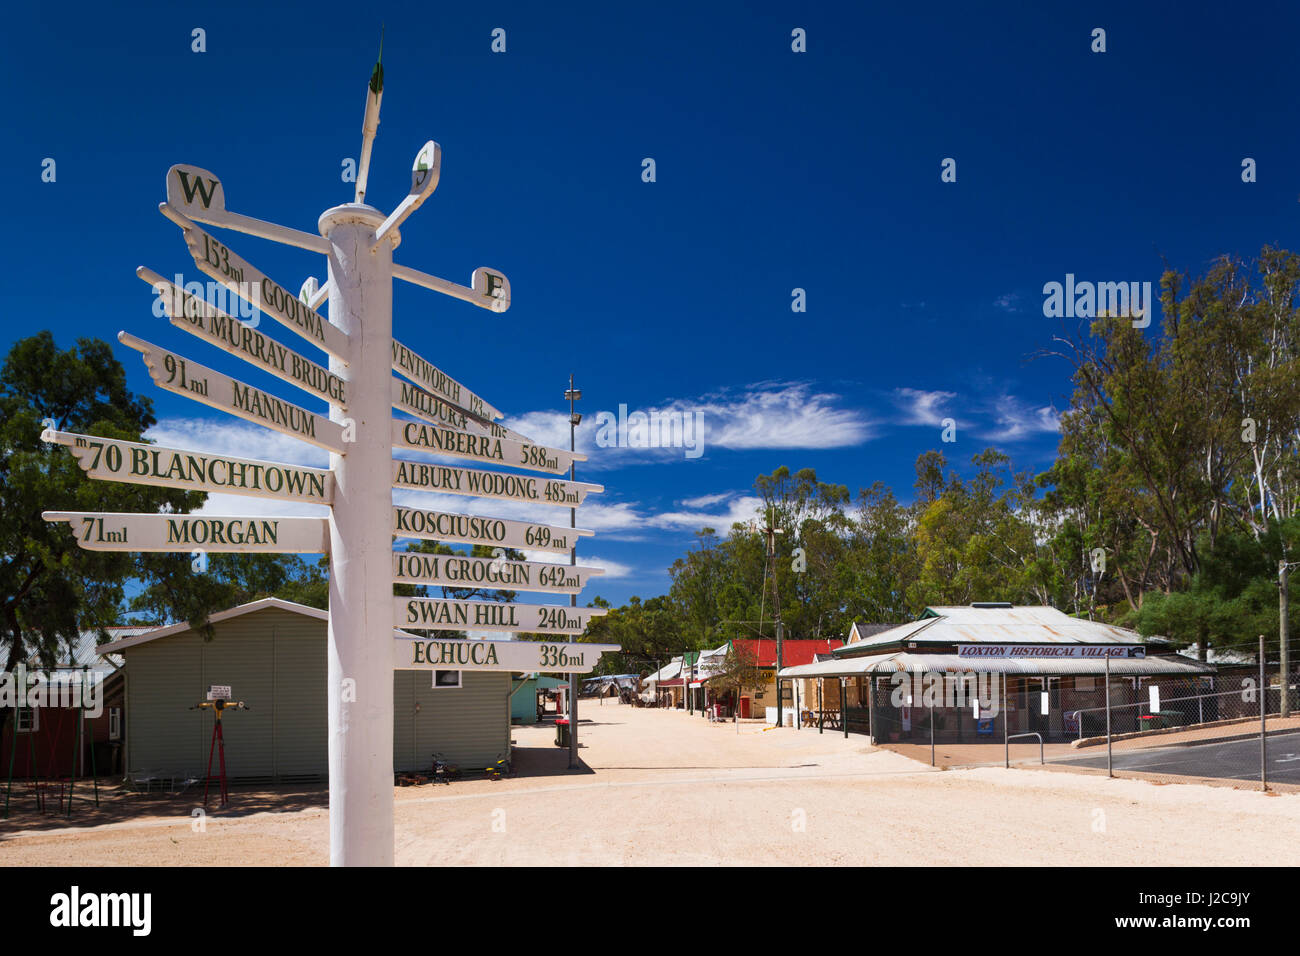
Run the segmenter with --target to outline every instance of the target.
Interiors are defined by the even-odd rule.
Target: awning
[[[967,658],[952,654],[924,654],[900,652],[819,662],[782,669],[780,678],[821,678],[937,672],[956,673],[1007,673],[1037,676],[1054,676],[1071,675],[1088,676],[1105,675],[1105,660],[1092,658]],[[1178,655],[1153,655],[1143,658],[1111,658],[1110,673],[1114,676],[1167,676],[1190,677],[1215,675],[1215,667]]]

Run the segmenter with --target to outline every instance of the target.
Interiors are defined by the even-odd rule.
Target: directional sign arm
[[[589,492],[603,492],[603,486],[597,484],[469,469],[396,459],[392,463],[392,486],[413,490],[446,493],[499,500],[520,501],[571,508],[580,505]],[[493,440],[464,434],[464,438],[471,442],[489,442]],[[395,439],[399,430],[394,428]]]
[[[249,324],[226,314],[204,301],[193,296],[148,268],[142,266],[137,269],[137,275],[152,286],[159,296],[172,324],[316,396],[339,406],[346,407],[346,383],[326,368],[300,355],[259,332]]]
[[[441,151],[437,143],[430,139],[422,148],[415,158],[412,168],[412,181],[409,194],[376,231],[374,246],[377,246],[424,202],[436,189],[440,175]]]
[[[470,413],[489,420],[503,417],[503,413],[406,346],[394,339],[392,343],[392,369],[456,406],[469,409]]]
[[[66,522],[71,525],[79,546],[85,550],[127,552],[189,552],[198,550],[215,553],[329,553],[328,519],[311,517],[260,517],[197,516],[181,514],[142,514],[45,511],[41,515],[48,522]]]
[[[474,270],[471,279],[471,287],[466,287],[450,281],[394,263],[392,273],[394,277],[499,313],[508,310],[511,300],[510,284],[507,277],[498,270],[481,267]]]
[[[333,474],[325,470],[173,449],[161,446],[51,430],[42,433],[42,440],[67,446],[82,469],[93,479],[118,481],[127,483],[313,503],[330,504],[333,498]]]
[[[426,630],[463,630],[558,634],[582,634],[592,619],[607,613],[606,608],[573,608],[566,605],[525,605],[503,602],[395,597],[393,601],[395,626]]]
[[[594,531],[512,520],[393,506],[393,533],[395,537],[434,540],[452,543],[475,544],[567,554],[573,549],[579,537],[594,535]]]
[[[619,645],[582,642],[505,640],[489,641],[463,640],[430,640],[411,635],[407,637],[395,637],[393,641],[393,667],[397,670],[453,670],[504,671],[520,673],[548,672],[553,673],[586,673],[593,669],[603,653],[621,650]]]
[[[221,242],[202,230],[177,209],[164,202],[159,210],[183,230],[183,236],[196,265],[200,270],[235,294],[245,299],[275,320],[313,344],[345,362],[351,357],[348,333],[333,325],[294,295],[241,258]]]
[[[343,427],[337,423],[124,332],[119,332],[119,341],[141,353],[155,383],[160,387],[244,419],[339,454],[346,454]]]
[[[431,423],[461,431],[469,431],[494,437],[532,444],[538,444],[529,437],[500,425],[488,418],[475,414],[460,406],[446,401],[406,379],[394,377],[392,381],[392,403],[393,407]],[[574,458],[585,462],[586,456],[578,453]]]
[[[181,164],[170,168],[166,179],[168,203],[190,220],[232,229],[247,234],[328,255],[331,250],[329,242],[322,236],[301,231],[230,212],[225,207],[224,189],[220,180],[208,171],[199,167]]]
[[[445,427],[396,420],[391,423],[393,447],[430,453],[436,455],[496,463],[524,469],[560,474],[568,470],[572,461],[586,457],[566,450],[549,448],[531,443],[470,433]]]
[[[503,557],[479,558],[456,554],[435,554],[419,551],[393,552],[393,574],[395,583],[454,588],[465,588],[575,594],[581,591],[590,576],[603,574],[605,569],[539,562],[507,560]]]

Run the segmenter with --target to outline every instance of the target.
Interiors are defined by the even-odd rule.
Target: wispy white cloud
[[[183,450],[200,450],[207,453],[313,467],[328,467],[330,453],[305,442],[256,425],[218,419],[186,418],[168,418],[160,421],[146,432],[146,437],[160,445]]]
[[[697,510],[664,512],[647,517],[646,523],[652,527],[674,530],[695,530],[707,526],[725,534],[731,527],[733,523],[745,523],[757,518],[762,514],[763,500],[755,496],[739,496],[730,500],[725,511],[712,511]]]
[[[675,399],[648,407],[624,403],[626,408],[587,409],[575,438],[577,450],[589,456],[583,467],[596,469],[675,459],[693,460],[701,456],[686,453],[700,447],[704,455],[715,449],[738,450],[771,449],[820,449],[852,446],[872,439],[872,424],[860,410],[842,407],[837,394],[815,391],[808,383],[764,382],[741,389],[727,389],[690,399]],[[551,411],[535,411],[505,420],[504,424],[542,444],[567,449],[570,437],[567,415]],[[638,412],[662,420],[681,421],[681,429],[656,439],[646,428],[647,444],[661,447],[636,447],[629,444],[628,416]],[[703,441],[699,440],[697,428],[702,429]]]
[[[912,425],[939,426],[947,415],[947,405],[958,397],[955,392],[936,390],[924,390],[904,387],[894,389],[894,403],[903,416],[898,423],[904,425]]]
[[[709,494],[697,497],[687,499],[683,499],[680,503],[687,508],[705,508],[724,501],[733,496],[733,492],[723,492],[715,494]]]
[[[1052,406],[1034,406],[1011,395],[1003,395],[995,399],[989,413],[996,427],[980,433],[980,437],[998,441],[1015,441],[1029,439],[1036,435],[1060,432],[1060,413]]]

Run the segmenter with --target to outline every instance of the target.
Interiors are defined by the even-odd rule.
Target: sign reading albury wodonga
[[[393,668],[399,670],[481,670],[518,672],[585,673],[592,670],[603,652],[620,650],[619,646],[608,644],[510,640],[432,640],[417,638],[393,638]]]
[[[575,608],[564,605],[530,605],[487,601],[394,597],[395,622],[397,626],[428,630],[467,630],[535,633],[582,634],[592,618],[608,613],[605,608]]]
[[[345,450],[343,426],[337,423],[122,331],[118,337],[123,344],[140,351],[155,383],[165,389],[312,444],[342,454]]]
[[[501,500],[520,501],[576,508],[590,492],[603,492],[603,485],[468,469],[395,459],[392,463],[392,486],[420,491],[438,492]]]
[[[398,583],[435,586],[575,594],[581,591],[590,576],[603,573],[604,569],[538,562],[507,560],[503,558],[478,558],[461,555],[432,554],[424,552],[394,552],[393,557],[394,581]]]
[[[77,542],[83,549],[100,551],[187,552],[191,551],[255,553],[327,553],[329,549],[328,520],[322,517],[243,517],[154,514],[64,512],[46,511],[41,516],[47,521],[64,521],[72,526]]]
[[[259,332],[248,323],[233,317],[185,291],[146,267],[140,267],[136,274],[154,287],[172,324],[326,401],[346,407],[346,383],[321,365],[309,360]]]
[[[393,534],[398,537],[438,540],[447,542],[492,545],[508,548],[567,553],[575,546],[578,537],[595,534],[589,530],[557,527],[520,521],[394,506],[393,511]]]
[[[576,453],[503,438],[499,438],[414,422],[392,421],[392,440],[395,447],[440,455],[495,463],[533,470],[561,473],[568,469],[572,461],[586,457]]]
[[[84,471],[92,478],[153,486],[324,504],[332,503],[333,496],[333,476],[329,471],[169,448],[120,440],[47,430],[41,439],[68,447]]]

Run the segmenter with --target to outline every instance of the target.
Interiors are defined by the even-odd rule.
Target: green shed
[[[200,778],[206,770],[212,738],[212,711],[194,709],[213,685],[229,685],[232,699],[244,702],[249,709],[229,712],[222,718],[228,778],[244,782],[289,782],[322,779],[328,776],[326,675],[328,612],[270,597],[212,615],[214,637],[208,642],[185,623],[150,630],[100,647],[101,652],[121,653],[125,661],[126,768],[129,774],[191,774]],[[510,697],[514,676],[503,672],[394,670],[394,770],[429,770],[435,751],[465,770],[486,767],[510,749]]]
[[[531,674],[520,684],[511,697],[511,717],[514,723],[523,724],[538,723],[537,704],[537,696],[539,691],[568,685],[568,680],[540,674]]]

